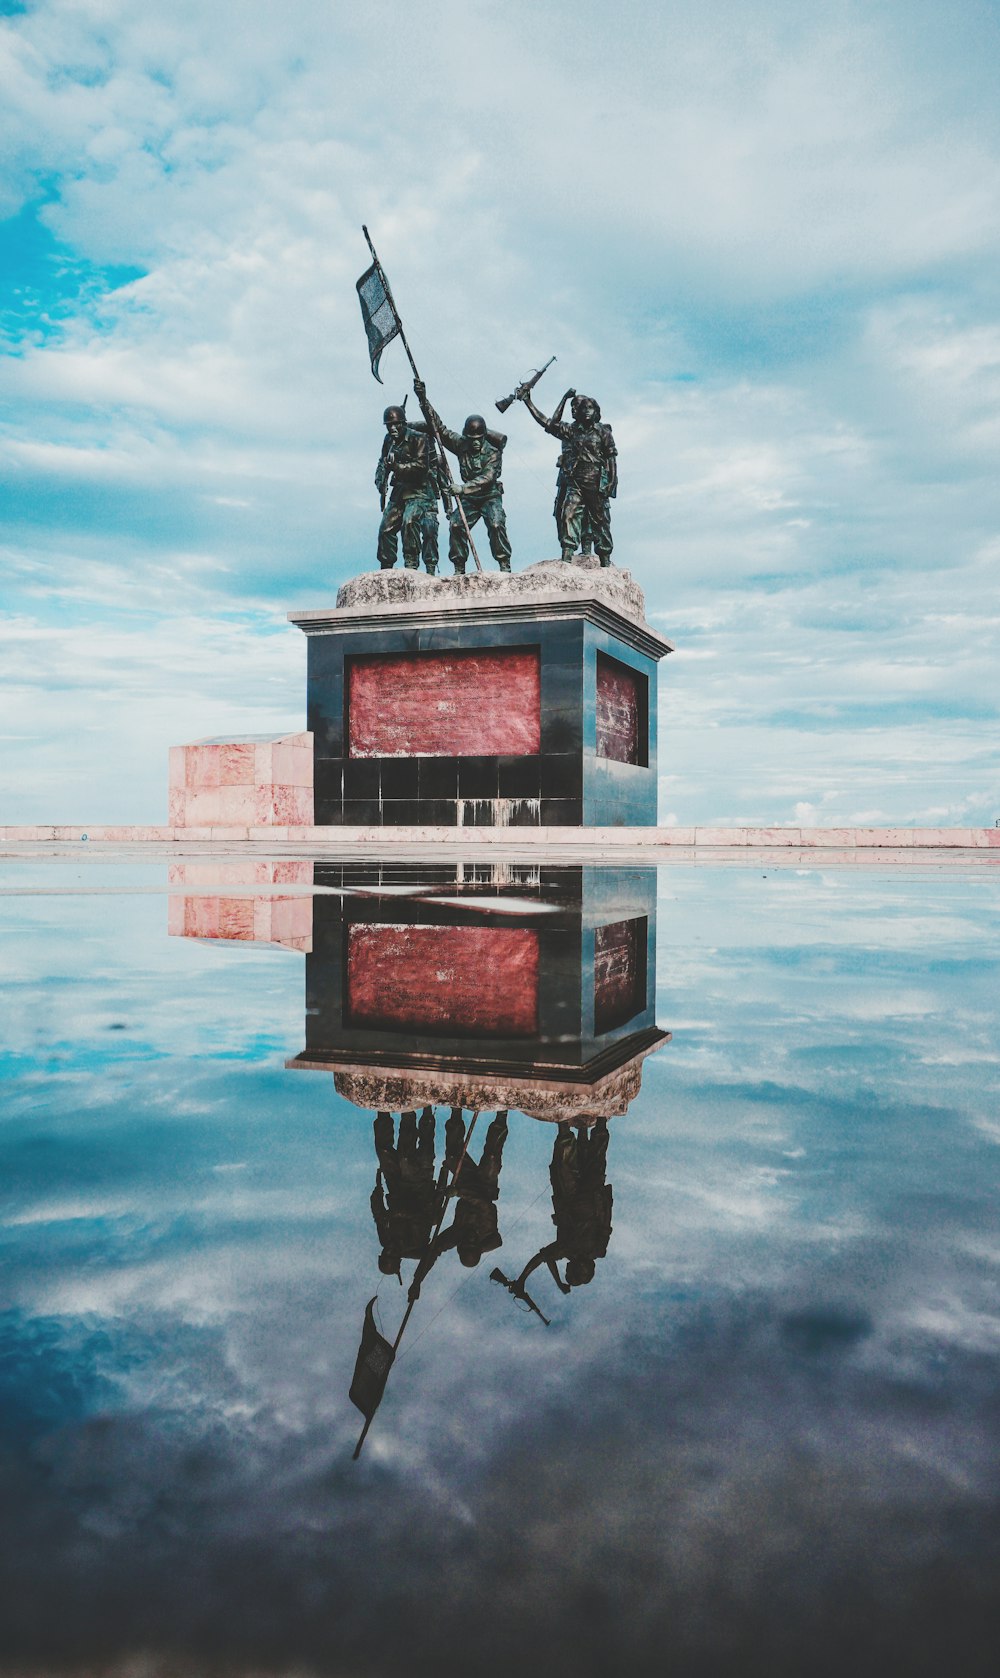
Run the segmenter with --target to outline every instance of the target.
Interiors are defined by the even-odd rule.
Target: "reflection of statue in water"
[[[561,1292],[568,1293],[571,1288],[589,1283],[594,1277],[597,1259],[606,1256],[612,1228],[612,1186],[605,1181],[609,1140],[607,1119],[599,1118],[588,1133],[586,1126],[579,1123],[576,1136],[568,1122],[559,1122],[550,1170],[556,1239],[540,1249],[510,1286],[515,1296],[523,1296],[528,1277],[544,1262]],[[557,1265],[565,1259],[565,1282],[560,1276]]]
[[[477,1165],[466,1152],[466,1129],[460,1110],[454,1108],[446,1125],[446,1164],[454,1175],[449,1192],[457,1201],[451,1226],[434,1236],[416,1269],[408,1296],[411,1301],[419,1297],[421,1285],[436,1261],[445,1252],[454,1247],[462,1264],[468,1267],[477,1266],[484,1254],[501,1246],[497,1207],[503,1148],[508,1132],[506,1111],[499,1111],[488,1129],[481,1158]]]
[[[610,426],[601,422],[601,410],[595,400],[571,390],[566,393],[550,420],[538,409],[526,391],[520,398],[539,425],[562,442],[555,511],[563,561],[572,561],[583,541],[592,541],[602,566],[610,566],[613,547],[610,524],[610,499],[617,495],[617,452]],[[572,400],[573,422],[568,424],[561,419],[566,400]]]
[[[398,1141],[394,1146],[392,1114],[379,1111],[374,1122],[375,1144],[379,1165],[370,1204],[382,1247],[379,1259],[380,1272],[399,1276],[402,1258],[419,1260],[425,1254],[442,1204],[434,1178],[435,1140],[435,1118],[433,1108],[425,1107],[418,1122],[415,1110],[400,1114]]]

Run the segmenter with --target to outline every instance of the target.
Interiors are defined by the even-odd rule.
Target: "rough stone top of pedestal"
[[[544,561],[512,574],[498,571],[471,572],[464,576],[432,576],[417,570],[380,570],[361,574],[340,587],[336,602],[337,609],[368,605],[410,602],[440,606],[451,598],[462,603],[478,600],[491,602],[541,593],[549,594],[598,596],[633,618],[644,620],[644,594],[629,572],[614,566],[602,567],[594,556],[579,556],[574,562]]]
[[[573,562],[547,561],[510,574],[494,571],[461,576],[431,576],[416,570],[391,570],[363,573],[340,587],[335,606],[290,612],[287,617],[308,635],[322,635],[348,629],[380,628],[405,620],[412,625],[437,625],[459,621],[476,622],[483,613],[514,619],[584,615],[616,631],[656,660],[673,650],[672,644],[645,622],[643,593],[628,571],[613,566],[602,568],[595,557],[582,557]]]

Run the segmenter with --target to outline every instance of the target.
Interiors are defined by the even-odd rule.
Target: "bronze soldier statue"
[[[403,406],[391,405],[384,412],[386,434],[375,475],[375,483],[381,498],[383,513],[378,536],[378,562],[381,569],[393,569],[397,559],[397,538],[401,533],[404,567],[417,570],[422,556],[428,574],[436,575],[438,563],[438,522],[437,503],[439,492],[438,469],[429,435],[424,428],[407,424]]]
[[[601,422],[601,409],[594,399],[569,390],[550,419],[538,409],[526,388],[519,397],[539,425],[562,443],[555,513],[563,561],[572,561],[583,542],[593,543],[602,566],[610,566],[613,547],[610,524],[610,500],[617,495],[617,452],[610,426]],[[562,415],[567,399],[572,401],[573,423],[563,422]]]
[[[486,1252],[493,1251],[502,1245],[498,1224],[497,1206],[503,1149],[508,1134],[507,1111],[498,1111],[488,1129],[480,1162],[476,1164],[463,1150],[466,1144],[466,1130],[461,1111],[454,1108],[446,1124],[446,1159],[454,1176],[449,1194],[458,1197],[454,1217],[449,1229],[440,1232],[430,1244],[415,1271],[408,1294],[411,1303],[419,1297],[422,1283],[439,1257],[454,1247],[463,1266],[476,1267]]]
[[[394,1146],[392,1113],[378,1112],[374,1125],[375,1144],[379,1165],[370,1204],[382,1248],[378,1266],[383,1275],[400,1275],[401,1259],[422,1259],[430,1243],[432,1231],[444,1203],[439,1199],[434,1172],[435,1146],[435,1120],[433,1108],[426,1107],[418,1123],[415,1111],[400,1113],[398,1141]]]
[[[542,1263],[546,1265],[562,1294],[593,1280],[597,1259],[606,1256],[612,1228],[613,1194],[606,1178],[609,1132],[606,1118],[599,1118],[588,1135],[586,1125],[578,1124],[576,1137],[568,1121],[559,1122],[550,1169],[553,1211],[552,1220],[556,1227],[556,1239],[541,1248],[509,1287],[516,1296],[523,1296],[528,1278]],[[565,1281],[561,1278],[557,1267],[559,1260],[566,1260]]]
[[[469,415],[460,434],[446,427],[427,399],[425,383],[417,378],[414,389],[422,408],[446,448],[457,457],[462,483],[458,490],[465,515],[465,524],[457,505],[450,513],[449,557],[457,574],[464,576],[469,552],[468,531],[482,518],[486,526],[491,552],[501,571],[510,572],[512,550],[507,533],[501,477],[503,451],[508,440],[504,434],[488,429],[482,415]]]

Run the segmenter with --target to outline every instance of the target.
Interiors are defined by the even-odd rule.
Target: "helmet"
[[[467,438],[481,438],[486,436],[486,422],[482,415],[475,414],[469,416],[466,420],[463,427],[463,435]]]
[[[384,410],[383,420],[385,425],[405,423],[405,411],[403,407],[398,405],[390,405]]]
[[[383,1250],[379,1255],[378,1264],[380,1272],[384,1275],[399,1275],[401,1267],[400,1255]]]

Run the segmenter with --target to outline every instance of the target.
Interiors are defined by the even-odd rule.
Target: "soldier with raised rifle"
[[[559,1122],[550,1169],[555,1240],[543,1246],[512,1283],[501,1278],[515,1297],[526,1298],[527,1278],[544,1263],[562,1294],[569,1293],[573,1287],[588,1284],[595,1275],[597,1259],[606,1255],[612,1229],[613,1187],[605,1181],[609,1138],[607,1120],[602,1117],[596,1121],[588,1135],[586,1125],[578,1123],[576,1136],[569,1122]],[[565,1259],[565,1280],[559,1275],[558,1262]]]
[[[482,517],[486,526],[491,552],[501,571],[510,573],[512,549],[507,532],[501,476],[503,453],[507,440],[506,435],[489,429],[482,415],[473,414],[466,419],[461,434],[446,426],[428,400],[424,381],[415,379],[414,389],[423,410],[444,447],[457,458],[462,483],[456,487],[456,500],[461,499],[461,510],[457,504],[450,513],[449,557],[457,575],[464,575],[469,553],[469,533]]]
[[[602,567],[610,566],[613,547],[610,522],[610,500],[617,495],[617,452],[610,426],[601,421],[601,409],[595,400],[568,390],[550,419],[535,406],[528,386],[520,386],[515,394],[539,425],[562,443],[558,490],[554,509],[563,561],[571,562],[589,535],[592,540]],[[566,423],[561,417],[567,401],[571,401],[572,423]]]

